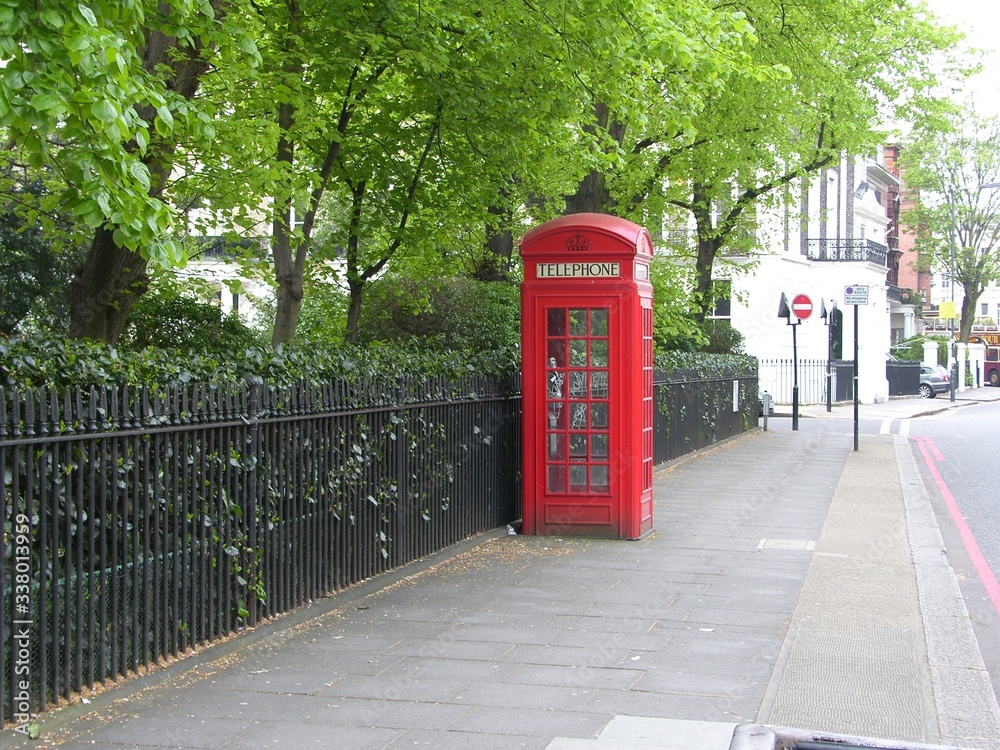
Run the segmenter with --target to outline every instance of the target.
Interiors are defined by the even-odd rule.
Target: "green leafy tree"
[[[57,332],[65,329],[69,311],[66,289],[72,277],[74,264],[80,259],[79,246],[73,245],[72,237],[62,232],[66,227],[58,212],[50,213],[44,222],[39,220],[39,205],[49,198],[49,189],[44,179],[27,179],[27,170],[12,168],[0,172],[0,193],[5,199],[0,208],[0,328],[0,335],[8,336],[28,326],[34,329],[42,328]]]
[[[888,0],[823,0],[807,3],[741,1],[724,7],[745,26],[735,28],[754,39],[714,80],[707,79],[693,104],[676,111],[666,110],[638,118],[615,114],[597,129],[616,144],[620,157],[587,179],[602,186],[598,200],[583,202],[589,209],[611,212],[654,226],[662,224],[673,206],[682,210],[680,223],[695,226],[694,257],[697,275],[693,290],[699,305],[698,319],[704,318],[714,301],[711,291],[715,261],[724,246],[738,251],[752,246],[758,208],[777,201],[786,186],[832,162],[843,153],[865,153],[880,142],[878,123],[897,119],[935,82],[932,56],[949,47],[956,35],[939,27],[921,7]]]
[[[781,13],[775,13],[772,4],[749,0],[739,3],[760,38],[752,53],[759,65],[771,67],[779,76],[735,76],[727,90],[714,97],[695,123],[696,136],[675,148],[663,170],[671,179],[664,198],[687,212],[695,228],[697,281],[695,291],[703,316],[711,309],[713,269],[723,247],[739,252],[753,246],[757,211],[787,198],[786,188],[847,154],[868,153],[883,141],[880,125],[896,120],[936,82],[934,58],[956,40],[953,34],[942,29],[917,6],[887,0],[838,2],[781,3]]]
[[[950,123],[944,123],[938,118],[917,127],[902,152],[901,162],[907,187],[919,195],[918,205],[904,214],[903,220],[917,236],[916,246],[922,263],[929,268],[946,270],[963,292],[959,332],[961,341],[968,342],[979,298],[989,284],[1000,282],[1000,118],[983,117],[965,108],[957,108]]]
[[[0,124],[7,149],[15,160],[35,170],[46,168],[60,175],[64,187],[43,208],[58,208],[86,225],[92,233],[89,250],[71,285],[71,335],[113,342],[122,331],[134,298],[145,289],[147,263],[178,264],[184,259],[179,247],[169,239],[174,214],[169,204],[168,187],[178,147],[202,149],[214,134],[210,115],[195,97],[202,79],[212,70],[233,69],[254,58],[253,41],[227,21],[231,4],[216,0],[165,4],[148,0],[122,3],[115,0],[96,0],[85,4],[67,0],[48,0],[40,5],[9,3],[0,7]]]
[[[730,48],[742,44],[742,36],[702,2],[691,0],[667,8],[640,0],[625,3],[503,0],[479,9],[438,2],[401,2],[386,6],[273,0],[258,6],[262,23],[259,44],[265,62],[259,76],[245,82],[234,105],[233,128],[258,127],[254,153],[228,154],[218,164],[231,172],[248,166],[233,182],[255,182],[270,199],[277,304],[273,343],[284,343],[294,337],[311,260],[341,277],[350,291],[346,338],[356,337],[364,288],[408,258],[432,261],[459,236],[478,238],[480,277],[508,274],[514,239],[530,211],[532,221],[561,212],[561,197],[574,189],[589,168],[610,158],[603,135],[593,127],[598,102],[611,101],[640,117],[646,109],[676,113],[673,120],[680,128],[696,92],[716,84]],[[321,213],[332,210],[342,215],[332,233],[321,241],[315,230]]]

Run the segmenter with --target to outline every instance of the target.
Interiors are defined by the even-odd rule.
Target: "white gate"
[[[759,391],[767,391],[772,397],[775,403],[791,404],[794,380],[793,359],[759,359]],[[799,359],[798,367],[799,404],[826,404],[827,361],[816,359]]]

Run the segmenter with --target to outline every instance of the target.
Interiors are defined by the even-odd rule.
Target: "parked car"
[[[921,365],[920,370],[920,380],[918,391],[919,395],[924,398],[933,398],[939,393],[943,393],[950,390],[949,372],[945,368],[939,365]]]
[[[774,415],[774,398],[766,391],[759,391],[758,396],[758,417],[762,417],[765,416],[765,404],[766,402],[767,415]]]

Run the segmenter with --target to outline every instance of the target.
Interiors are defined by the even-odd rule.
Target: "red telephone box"
[[[523,530],[525,534],[594,536],[636,540],[652,530],[653,395],[652,390],[652,288],[648,277],[653,248],[648,231],[631,222],[605,214],[574,214],[549,221],[527,232],[520,243],[525,273],[522,288]]]

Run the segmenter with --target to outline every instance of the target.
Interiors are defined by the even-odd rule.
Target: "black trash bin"
[[[835,360],[831,364],[834,374],[835,384],[833,401],[838,402],[854,401],[854,360]]]
[[[889,396],[915,395],[919,394],[920,372],[920,363],[916,362],[891,360],[886,362],[886,376],[889,382]]]

